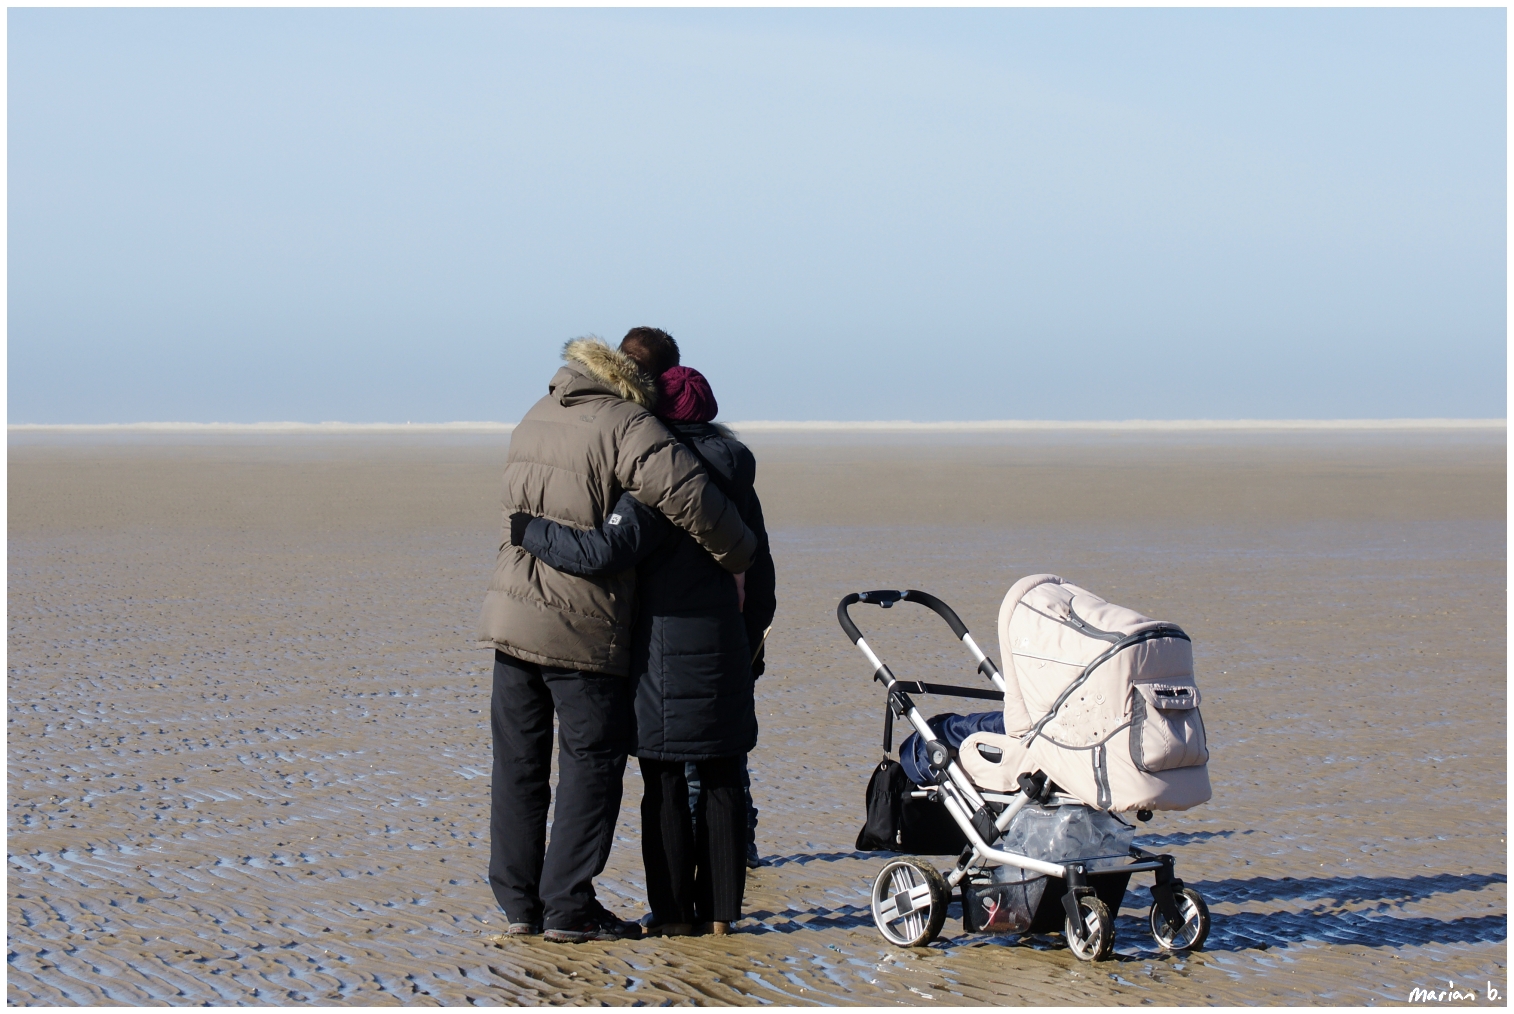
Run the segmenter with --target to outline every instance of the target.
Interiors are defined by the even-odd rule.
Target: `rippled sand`
[[[763,738],[752,760],[761,850],[775,861],[750,878],[744,932],[732,938],[560,946],[493,939],[502,927],[487,887],[488,656],[468,645],[492,557],[502,441],[489,437],[65,438],[12,435],[9,474],[9,1003],[584,1003],[1356,1003],[1406,1000],[1412,987],[1506,988],[1505,470],[1503,434],[1402,434],[754,438],[780,572],[780,610],[758,696]],[[1207,897],[1215,922],[1207,951],[1180,960],[1156,954],[1147,933],[1144,881],[1133,886],[1119,921],[1116,961],[1082,964],[1053,937],[1022,943],[966,936],[955,919],[931,949],[890,949],[870,925],[865,895],[882,859],[852,852],[867,774],[878,757],[882,698],[833,618],[836,599],[852,589],[914,586],[950,601],[994,654],[996,604],[1014,578],[1046,569],[1185,628],[1195,637],[1216,799],[1190,813],[1157,815],[1143,840],[1177,854],[1180,874]],[[899,675],[974,681],[939,620],[901,608],[855,615]],[[626,917],[644,913],[634,762],[602,899]]]

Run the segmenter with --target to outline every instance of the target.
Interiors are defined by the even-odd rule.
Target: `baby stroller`
[[[886,759],[869,787],[869,830],[887,793],[878,786],[887,771],[896,787],[893,820],[910,824],[878,849],[947,855],[961,847],[954,867],[944,872],[918,855],[892,858],[871,888],[871,912],[883,938],[898,946],[925,946],[940,933],[952,900],[959,900],[966,932],[1027,933],[1062,932],[1070,949],[1083,961],[1103,960],[1114,950],[1114,923],[1132,874],[1154,873],[1149,929],[1161,950],[1180,953],[1202,947],[1211,923],[1203,898],[1177,878],[1173,856],[1148,852],[1133,843],[1134,827],[1118,815],[1133,810],[1143,822],[1157,809],[1185,809],[1209,798],[1207,759],[1188,638],[1180,629],[1107,602],[1052,575],[1034,575],[1011,587],[1000,613],[1000,646],[1011,653],[1008,680],[979,648],[956,613],[940,599],[921,591],[880,590],[849,594],[838,604],[838,622],[868,660],[887,693],[883,752],[889,754],[894,718],[906,720],[923,742],[927,766],[923,783],[914,784]],[[877,657],[848,613],[859,602],[890,608],[899,602],[918,603],[941,616],[996,690],[901,680]],[[909,695],[930,694],[1004,701],[1006,734],[974,733],[955,746],[941,740]],[[934,819],[934,833],[921,830]]]

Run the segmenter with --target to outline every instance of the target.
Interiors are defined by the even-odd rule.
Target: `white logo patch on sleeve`
[[[619,525],[622,519],[620,514],[616,513],[609,516],[606,522],[611,525]]]

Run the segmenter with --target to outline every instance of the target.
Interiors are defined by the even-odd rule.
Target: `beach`
[[[474,623],[499,540],[498,486],[509,435],[489,432],[339,434],[11,432],[9,470],[8,1003],[208,1003],[1347,1004],[1406,1002],[1413,988],[1506,989],[1506,444],[1503,430],[1258,431],[756,432],[750,435],[778,573],[778,611],[757,696],[761,736],[750,762],[765,866],[749,875],[745,919],[732,937],[563,945],[497,938],[505,926],[487,885],[490,654],[473,646]],[[835,621],[836,601],[852,590],[914,587],[944,598],[996,660],[998,603],[1017,577],[1049,571],[1191,634],[1212,758],[1213,801],[1187,812],[1156,814],[1138,840],[1177,857],[1179,875],[1207,898],[1214,924],[1205,951],[1162,956],[1146,929],[1149,878],[1134,881],[1118,918],[1115,959],[1084,964],[1052,937],[1022,941],[967,935],[954,917],[931,948],[890,948],[872,925],[866,898],[883,857],[854,851],[868,777],[881,755],[883,694]],[[867,639],[900,678],[977,685],[972,661],[931,612],[853,608]],[[600,899],[626,919],[646,914],[634,759]],[[928,712],[964,709],[965,701],[919,699]]]

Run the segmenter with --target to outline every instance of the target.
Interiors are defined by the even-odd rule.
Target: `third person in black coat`
[[[746,870],[747,812],[744,788],[745,758],[758,737],[752,684],[762,665],[760,642],[776,611],[774,571],[760,504],[753,487],[756,462],[748,448],[713,420],[717,405],[703,377],[692,369],[675,365],[661,376],[658,414],[681,441],[700,458],[713,482],[731,499],[760,543],[751,570],[733,579],[694,540],[626,493],[599,530],[583,530],[523,514],[512,521],[512,539],[542,562],[567,572],[591,577],[637,567],[637,604],[631,646],[638,756],[644,782],[643,843],[653,934],[682,935],[701,929],[723,934],[739,919]],[[694,762],[701,787],[695,814],[690,814],[686,762]]]

